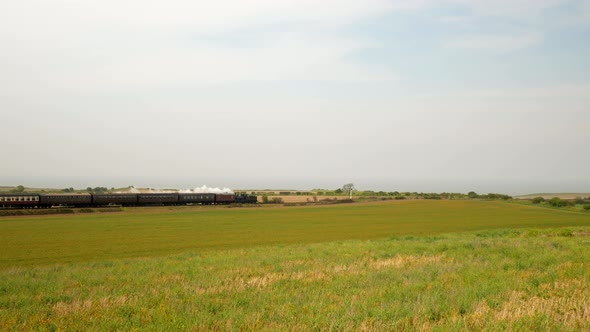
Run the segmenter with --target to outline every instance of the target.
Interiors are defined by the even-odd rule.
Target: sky
[[[191,188],[204,185],[235,188],[334,189],[352,181],[358,189],[391,191],[507,193],[562,192],[590,192],[590,0],[361,0],[141,1],[137,0],[67,1],[24,0],[0,2],[0,135],[4,140],[0,161],[0,185],[71,187],[136,185],[160,188]]]

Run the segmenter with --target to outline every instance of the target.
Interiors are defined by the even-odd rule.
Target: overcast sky
[[[188,188],[204,185],[237,188],[335,188],[352,181],[359,189],[417,191],[501,192],[515,194],[535,192],[590,192],[590,0],[417,0],[413,1],[361,0],[144,1],[136,0],[67,1],[25,0],[0,3],[0,131],[3,142],[0,157],[0,185],[77,187],[137,185],[164,188]]]

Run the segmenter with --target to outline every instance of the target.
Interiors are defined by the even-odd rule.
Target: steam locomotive
[[[89,207],[112,206],[138,206],[161,205],[193,205],[226,204],[238,203],[253,204],[257,202],[257,197],[253,195],[243,194],[188,193],[114,193],[110,194],[0,194],[0,208],[48,208],[54,206]]]

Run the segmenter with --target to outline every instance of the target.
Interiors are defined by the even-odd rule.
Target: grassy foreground
[[[590,215],[493,202],[405,202],[373,205],[322,208],[318,209],[222,210],[182,212],[157,215],[126,214],[106,217],[94,216],[79,220],[75,217],[18,218],[0,221],[3,264],[0,270],[0,330],[405,330],[590,330]],[[95,238],[86,232],[92,232],[98,238],[91,249],[75,248],[86,240]],[[53,251],[57,242],[65,239],[62,251],[68,258],[60,259]],[[118,258],[115,249],[122,249],[126,254]],[[268,232],[276,232],[278,236],[268,240]],[[209,218],[221,224],[214,228]],[[117,236],[128,240],[125,247]],[[278,226],[268,225],[274,217]],[[33,250],[22,244],[37,245]],[[191,247],[189,238],[197,238]]]

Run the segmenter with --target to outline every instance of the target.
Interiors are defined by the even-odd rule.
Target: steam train
[[[253,204],[257,202],[257,197],[253,195],[241,194],[190,193],[113,193],[109,194],[0,194],[0,208],[49,208],[55,206],[82,207],[119,206],[139,206],[162,205],[194,205],[225,204],[240,203]]]

